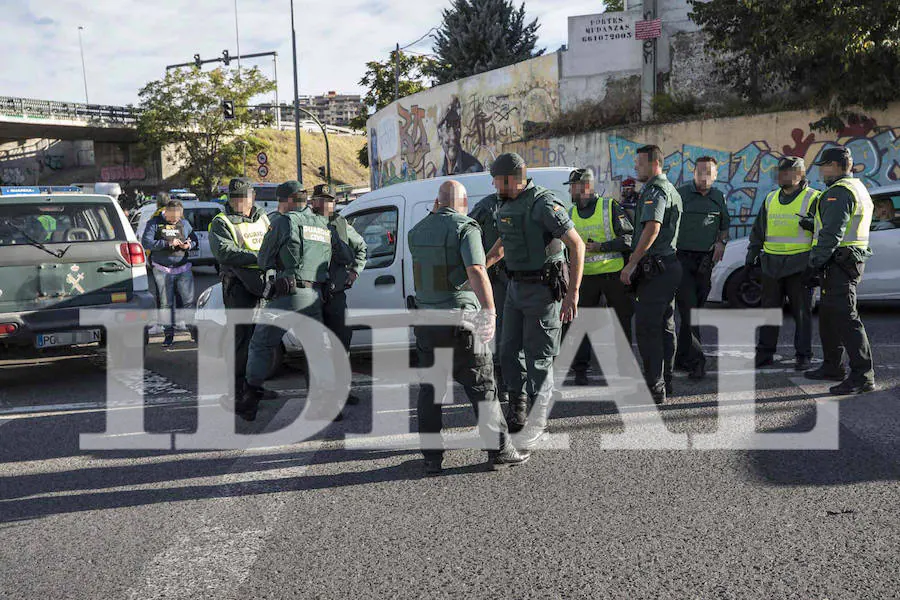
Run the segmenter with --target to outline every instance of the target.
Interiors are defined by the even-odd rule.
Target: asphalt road
[[[418,454],[411,450],[360,450],[344,440],[344,433],[366,433],[372,425],[370,364],[364,357],[353,360],[355,384],[363,403],[313,441],[262,450],[221,452],[129,451],[90,452],[79,450],[79,434],[104,431],[107,392],[104,356],[89,355],[20,364],[4,360],[0,370],[0,598],[420,598],[900,598],[900,321],[896,307],[865,309],[864,316],[876,353],[879,392],[855,398],[828,400],[827,387],[803,380],[785,363],[756,374],[757,427],[760,432],[810,431],[816,424],[815,405],[840,406],[839,450],[606,450],[600,446],[624,426],[614,404],[563,402],[555,407],[551,430],[568,436],[570,450],[540,450],[527,465],[499,473],[487,471],[478,450],[448,452],[444,476],[423,479]],[[152,342],[146,353],[147,431],[193,432],[199,410],[220,410],[212,399],[196,397],[196,349],[184,338],[169,352]],[[660,411],[668,431],[695,435],[716,431],[716,378],[697,383],[678,377],[675,397]],[[269,385],[288,392],[265,406],[257,423],[241,432],[273,430],[289,422],[301,403],[289,400],[302,385],[301,372],[288,368]],[[455,404],[445,408],[445,426],[467,432],[475,420],[459,392]],[[591,397],[585,388],[563,387],[565,399]],[[751,355],[751,348],[728,348],[721,351]],[[647,405],[636,413],[643,420],[654,413]],[[792,339],[792,326],[782,330],[782,342]],[[414,410],[402,413],[414,429]]]

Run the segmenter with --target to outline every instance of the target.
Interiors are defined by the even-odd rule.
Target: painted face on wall
[[[439,140],[446,158],[452,164],[457,160],[461,147],[461,131],[459,123],[446,123],[438,130]]]

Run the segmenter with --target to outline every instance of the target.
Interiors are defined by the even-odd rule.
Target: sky
[[[92,104],[138,104],[138,90],[149,81],[163,77],[166,65],[192,61],[196,52],[204,59],[219,57],[224,49],[236,55],[235,0],[0,0],[0,66],[0,96],[8,96],[83,103],[85,96],[79,48],[78,26],[84,27],[82,32],[89,98]],[[396,43],[405,46],[441,23],[441,11],[450,5],[450,0],[295,0],[300,95],[321,94],[331,90],[346,93],[362,92],[359,82],[368,60],[385,60]],[[290,9],[289,0],[236,0],[241,53],[278,52],[279,100],[289,102],[293,94]],[[541,24],[539,44],[551,52],[567,42],[567,16],[602,13],[603,0],[526,0],[528,19],[537,17]],[[269,78],[273,77],[272,58],[252,59]],[[430,39],[410,49],[430,53]]]

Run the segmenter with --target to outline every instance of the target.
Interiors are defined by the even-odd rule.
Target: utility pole
[[[399,43],[396,44],[395,59],[395,101],[399,99],[399,88],[400,66],[400,48]]]
[[[83,46],[82,35],[83,26],[78,26],[79,43],[80,49],[81,58],[83,74],[83,79],[85,95],[85,103],[89,104],[88,88],[87,84],[85,63]]]
[[[293,62],[294,96],[294,119],[296,143],[297,179],[301,184],[303,183],[302,164],[302,155],[299,112],[299,96],[298,79],[297,56],[296,35],[294,17],[294,11],[293,0],[290,1],[291,18],[292,40]]]
[[[275,88],[276,127],[280,132],[281,128],[281,113],[279,101],[279,92],[278,85],[277,64],[278,64],[277,57],[277,51],[273,56],[273,57]]]
[[[238,14],[238,4],[237,0],[234,0],[235,21],[236,39],[236,43],[238,59],[238,76],[240,79],[241,73],[241,65],[239,37]]]
[[[652,118],[653,112],[652,103],[657,91],[657,39],[647,39],[642,42],[642,56],[643,60],[641,94],[641,120],[646,121]],[[656,19],[658,13],[657,0],[645,0],[643,7],[643,19],[647,21]]]

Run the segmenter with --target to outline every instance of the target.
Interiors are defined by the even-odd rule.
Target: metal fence
[[[131,125],[135,123],[140,110],[132,107],[113,106],[28,99],[0,96],[0,115],[34,119],[55,119],[99,122]]]

